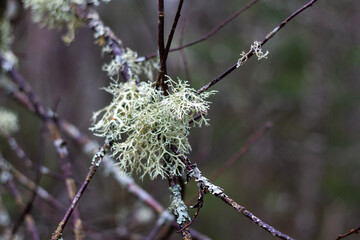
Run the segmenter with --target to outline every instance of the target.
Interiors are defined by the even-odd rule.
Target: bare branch
[[[268,33],[264,39],[260,44],[260,46],[262,46],[276,34],[282,28],[290,21],[299,14],[314,4],[317,0],[311,0],[311,1],[304,5],[300,8],[291,14],[269,33]],[[238,68],[238,63],[237,63],[233,65],[220,75],[198,90],[197,89],[197,93],[202,93],[221,80],[233,71]],[[254,50],[252,50],[242,57],[248,59],[254,55],[255,54]]]
[[[344,234],[340,235],[335,239],[338,240],[339,240],[349,236],[353,234],[359,234],[360,232],[360,226],[355,229],[352,229],[348,232]]]
[[[65,215],[58,225],[57,229],[55,231],[52,235],[52,240],[58,240],[62,235],[63,230],[72,213],[74,210],[83,194],[91,180],[95,174],[97,169],[100,165],[101,162],[111,147],[114,141],[110,140],[106,140],[104,144],[98,152],[94,155],[90,169],[82,185],[76,194],[72,202]]]
[[[245,144],[227,161],[209,178],[213,181],[226,170],[234,164],[241,156],[245,154],[252,145],[260,138],[272,127],[272,123],[271,122],[267,122],[264,127],[263,127],[254,134],[250,136]]]
[[[33,91],[30,85],[26,81],[24,77],[16,70],[12,63],[8,62],[3,56],[0,52],[0,65],[2,66],[6,65],[10,67],[3,70],[6,72],[17,86],[18,90],[24,93],[27,97],[35,113],[44,121],[49,132],[54,146],[59,157],[63,174],[65,179],[65,183],[69,199],[73,199],[75,195],[75,191],[76,187],[71,168],[71,164],[69,160],[68,151],[66,144],[61,135],[54,117],[54,113],[48,113],[45,108],[41,103],[39,99]],[[78,209],[75,209],[75,216],[74,227],[77,233],[83,232],[82,228],[83,229],[80,218],[80,213]]]
[[[247,3],[244,7],[240,9],[224,20],[216,26],[210,31],[206,34],[198,39],[195,40],[190,42],[183,45],[180,42],[180,46],[173,48],[169,50],[171,52],[176,51],[189,47],[206,40],[212,36],[225,26],[227,24],[233,20],[238,16],[248,9],[260,0],[251,0],[251,1]],[[156,57],[157,54],[154,54],[147,56],[146,59],[150,59]]]

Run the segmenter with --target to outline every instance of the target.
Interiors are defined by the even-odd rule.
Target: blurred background
[[[254,57],[213,87],[218,93],[211,97],[210,126],[192,130],[190,139],[193,149],[189,158],[199,166],[205,176],[210,177],[247,142],[248,138],[270,121],[274,125],[234,164],[213,182],[222,187],[228,195],[266,222],[283,232],[297,239],[332,239],[360,225],[360,80],[360,1],[342,0],[320,0],[288,24],[262,48],[270,52],[268,58],[260,61]],[[65,31],[48,29],[32,23],[30,13],[20,9],[18,17],[14,19],[14,35],[13,50],[19,59],[19,69],[39,96],[44,105],[56,110],[59,116],[72,122],[82,131],[101,143],[89,130],[91,114],[109,103],[111,97],[99,88],[109,85],[109,77],[101,70],[108,57],[101,57],[101,49],[95,45],[91,31],[84,26],[77,30],[75,41],[68,46],[60,40]],[[187,79],[196,90],[216,77],[236,62],[242,51],[247,51],[254,41],[261,41],[277,24],[308,1],[298,0],[261,0],[227,25],[211,38],[194,46],[169,54],[168,74],[173,78]],[[80,210],[89,234],[87,239],[132,239],[121,235],[125,232],[131,233],[134,240],[150,233],[157,217],[151,210],[116,183],[112,177],[98,172],[80,202]],[[145,0],[114,0],[97,8],[102,19],[113,30],[126,46],[138,52],[139,56],[149,55],[157,51],[157,2]],[[213,239],[274,239],[270,235],[218,199],[208,194],[198,217],[192,227]],[[189,42],[206,34],[223,20],[245,5],[249,1],[229,0],[224,1],[209,0],[205,1],[185,1],[173,46]],[[31,159],[38,158],[42,122],[1,92],[0,105],[19,113],[21,130],[15,137]],[[53,211],[37,198],[32,212],[43,240],[47,240],[64,214]],[[71,139],[67,139],[75,179],[81,183],[86,175],[91,161]],[[166,207],[170,204],[167,180],[150,181],[147,177],[142,181],[134,176],[136,181]],[[64,182],[43,175],[41,185],[67,206],[68,202]],[[43,165],[61,173],[56,153],[48,139]],[[168,34],[178,4],[178,0],[165,0],[166,30]],[[27,171],[4,141],[0,139],[0,146],[4,156],[23,172]],[[17,219],[19,212],[6,190],[1,188],[1,195],[12,219]],[[190,205],[197,188],[193,181],[186,188],[186,198]],[[64,239],[73,239],[70,224],[65,231]],[[24,199],[28,198],[29,192],[23,188]],[[170,239],[182,239],[175,232]],[[357,239],[356,235],[347,239]]]

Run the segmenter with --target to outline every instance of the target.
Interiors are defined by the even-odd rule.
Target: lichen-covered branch
[[[272,235],[281,239],[288,240],[294,239],[286,235],[275,229],[275,228],[264,222],[249,211],[247,209],[236,202],[227,195],[222,188],[214,184],[208,179],[202,175],[200,170],[196,165],[191,163],[190,160],[184,157],[180,156],[181,159],[186,166],[188,173],[188,179],[193,177],[198,184],[199,188],[205,188],[206,191],[219,198],[229,205],[231,206],[243,215]],[[176,155],[178,153],[176,147],[172,145],[172,149]]]
[[[48,112],[42,104],[39,99],[33,91],[30,85],[26,81],[22,75],[16,70],[14,64],[7,60],[0,51],[0,66],[7,66],[7,68],[2,67],[2,70],[8,74],[17,86],[18,90],[24,93],[28,99],[32,106],[36,114],[43,119],[49,132],[54,146],[59,157],[62,169],[63,174],[65,179],[65,183],[68,195],[70,199],[74,199],[76,187],[71,168],[71,164],[68,158],[68,152],[66,144],[62,137],[52,112]],[[75,211],[75,219],[74,223],[75,233],[79,233],[79,236],[83,236],[83,229],[80,218],[80,213],[77,208]],[[79,240],[83,237],[76,237]]]

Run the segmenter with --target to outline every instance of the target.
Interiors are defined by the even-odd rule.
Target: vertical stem
[[[172,27],[169,35],[168,38],[166,46],[164,53],[164,56],[162,60],[164,62],[166,62],[171,45],[172,40],[177,26],[177,24],[181,14],[181,11],[183,3],[184,0],[180,0],[178,6],[177,10]]]
[[[165,15],[164,10],[164,0],[158,0],[158,43],[160,62],[160,69],[158,75],[157,74],[156,85],[157,87],[161,86],[162,90],[164,91],[164,95],[167,95],[167,89],[168,89],[164,81],[166,73],[166,61],[164,61],[165,44],[164,43],[164,19]]]

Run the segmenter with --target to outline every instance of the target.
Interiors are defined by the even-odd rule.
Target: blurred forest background
[[[270,52],[268,59],[257,61],[254,57],[213,87],[218,93],[211,97],[212,104],[209,113],[211,127],[191,130],[192,154],[188,157],[199,166],[205,176],[210,177],[257,131],[270,121],[274,125],[233,166],[221,175],[214,183],[222,187],[228,195],[266,222],[296,239],[332,239],[360,225],[360,45],[360,1],[348,0],[320,0],[298,16],[262,48]],[[109,85],[109,77],[101,70],[108,57],[102,58],[100,48],[94,45],[92,33],[85,27],[77,30],[75,41],[68,46],[60,39],[64,31],[49,30],[33,23],[28,11],[21,10],[14,22],[13,52],[19,57],[19,69],[45,105],[55,110],[59,116],[68,120],[101,143],[103,139],[94,137],[89,130],[92,113],[108,104],[111,96],[99,88]],[[186,59],[186,67],[179,51],[169,54],[168,73],[171,77],[189,80],[196,90],[220,74],[237,61],[242,51],[246,51],[255,40],[261,40],[288,15],[307,2],[302,0],[261,0],[207,40],[182,51]],[[88,231],[102,233],[110,239],[119,239],[122,232],[127,231],[139,236],[146,236],[151,230],[157,218],[151,210],[121,187],[110,177],[98,172],[79,204],[82,216],[86,221]],[[102,19],[113,30],[126,46],[138,52],[139,56],[153,54],[157,49],[157,2],[146,0],[114,0],[97,8]],[[270,235],[218,199],[208,194],[205,198],[204,206],[192,227],[214,239],[273,239]],[[185,1],[173,46],[199,38],[248,2],[242,0]],[[39,154],[40,134],[43,124],[38,118],[18,105],[1,90],[1,106],[12,109],[19,115],[21,130],[15,137],[31,158],[36,159]],[[37,199],[31,212],[37,223],[42,239],[48,239],[64,214],[52,211]],[[83,155],[77,145],[67,139],[75,179],[81,183],[89,168],[91,159]],[[169,205],[168,181],[159,179],[150,182],[146,177],[142,182],[135,176],[137,182],[165,206]],[[68,200],[63,181],[43,176],[40,184],[68,207]],[[55,150],[48,139],[44,162],[50,169],[60,172]],[[165,0],[166,29],[168,33],[178,4],[178,0]],[[11,197],[4,188],[0,188],[3,203],[8,209],[12,218],[16,219],[20,214]],[[1,139],[0,146],[4,156],[26,174],[26,169]],[[186,200],[190,201],[198,190],[193,180],[186,188]],[[72,239],[71,226],[65,229],[64,239]],[[180,239],[180,234],[173,234],[171,239]],[[29,192],[23,190],[25,200]],[[355,235],[348,239],[355,239],[360,236]],[[144,213],[148,218],[139,218]]]

